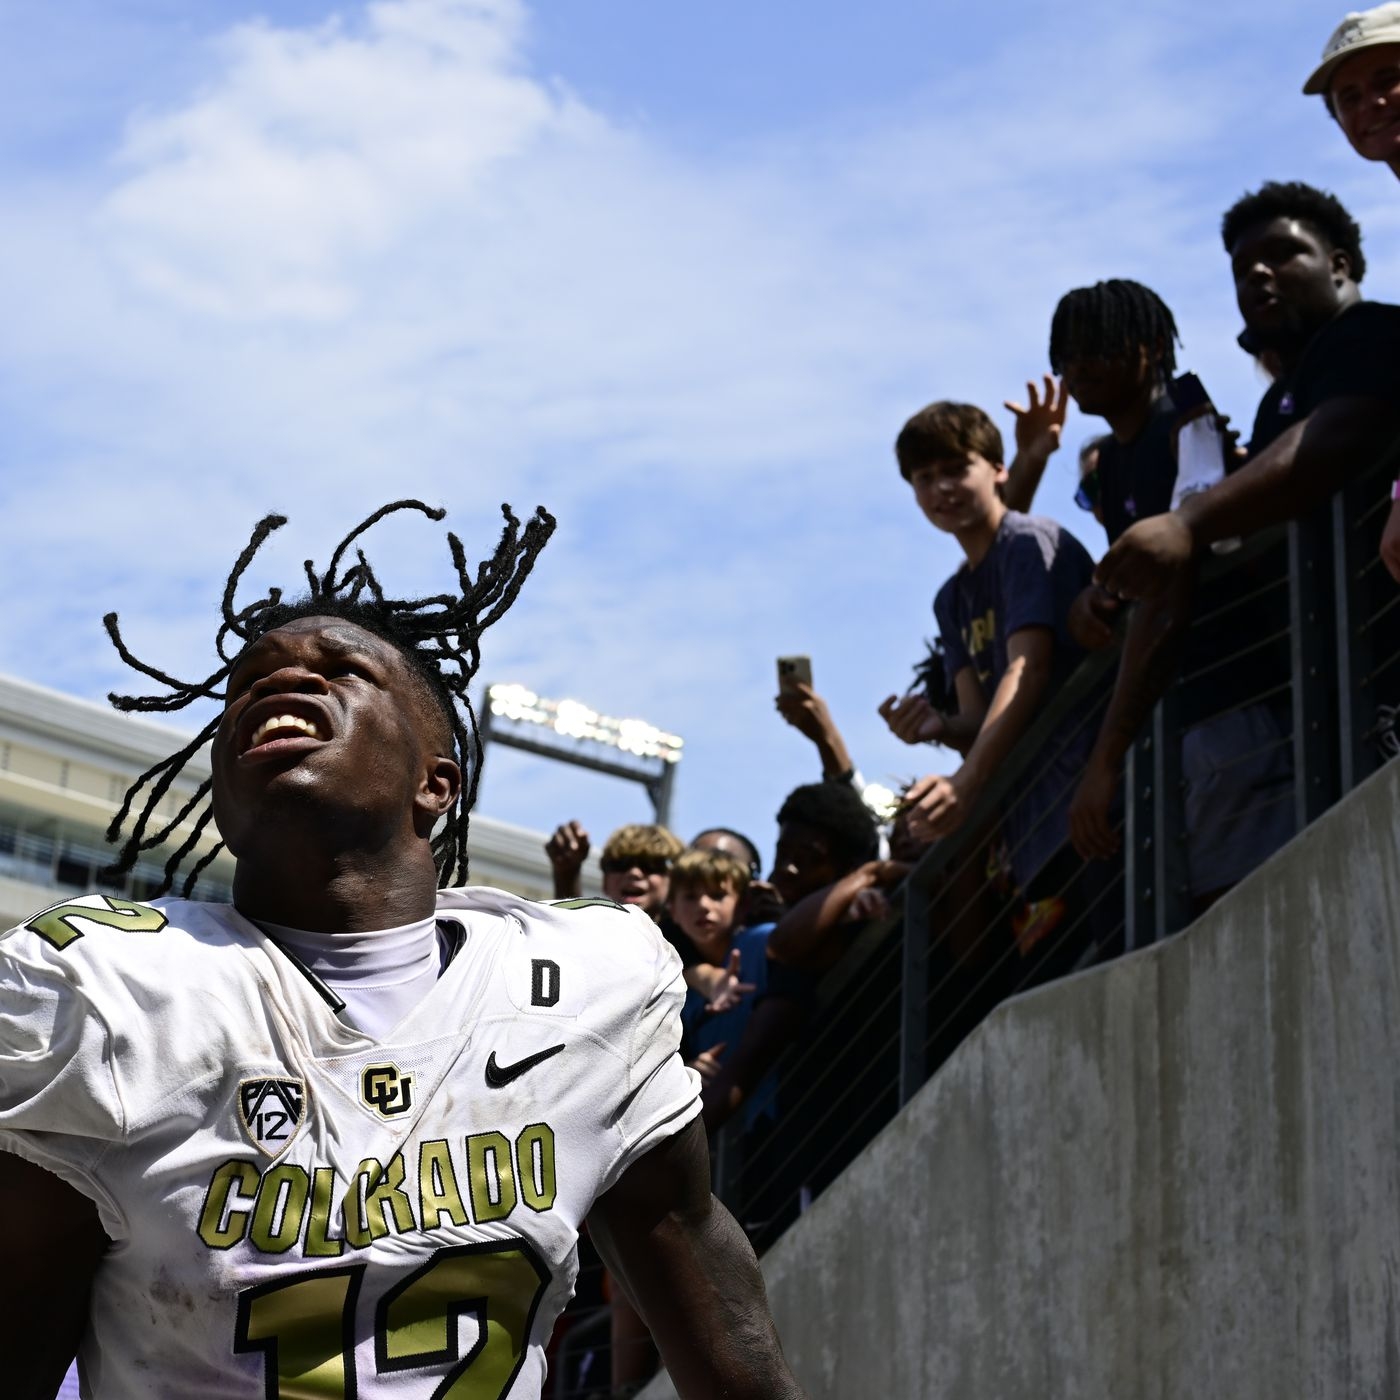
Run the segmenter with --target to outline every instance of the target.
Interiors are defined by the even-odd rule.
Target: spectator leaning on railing
[[[965,823],[981,792],[1038,713],[1084,655],[1067,628],[1071,605],[1089,582],[1094,564],[1081,543],[1054,521],[1009,511],[1000,495],[1007,478],[1000,433],[985,412],[970,405],[940,402],[927,406],[906,423],[895,444],[898,465],[928,521],[957,539],[967,561],[940,589],[933,606],[947,650],[947,669],[958,696],[958,715],[941,715],[920,696],[888,697],[879,708],[895,735],[910,743],[946,743],[964,755],[963,765],[952,776],[930,775],[915,782],[904,796],[915,838],[944,837]],[[1067,807],[1093,735],[1074,715],[1046,745],[1053,756],[1006,805],[1002,823],[1016,880],[1028,905],[1058,908],[1077,875],[1067,841]],[[1088,927],[1067,904],[1050,920],[1031,925],[1041,938],[1063,923]],[[1036,966],[1049,951],[1068,956],[1072,950],[1057,938],[1035,953]],[[1019,948],[1023,959],[1032,956],[1032,938]]]
[[[677,865],[684,872],[677,893],[688,891],[687,898],[673,901],[673,913],[690,925],[685,931],[705,958],[729,957],[736,946],[740,950],[742,983],[757,989],[731,1011],[707,1014],[696,997],[688,1002],[693,1050],[712,1053],[705,1066],[704,1120],[712,1131],[743,1107],[749,1128],[763,1116],[764,1100],[755,1097],[775,1059],[799,1031],[811,985],[799,931],[785,946],[778,934],[795,914],[800,918],[810,896],[817,895],[875,857],[879,843],[874,818],[850,784],[826,782],[801,786],[788,795],[778,814],[779,830],[772,881],[787,910],[777,926],[745,927],[731,914],[718,921],[705,902],[736,887],[741,897],[748,875],[741,863],[715,852],[688,852]]]
[[[1216,584],[1209,598],[1196,598],[1196,610],[1224,614],[1224,621],[1205,623],[1186,636],[1193,606],[1187,573],[1173,593],[1139,604],[1130,616],[1112,696],[1069,812],[1070,831],[1076,850],[1087,859],[1110,859],[1121,846],[1112,816],[1124,757],[1171,680],[1184,645],[1188,670],[1206,678],[1190,688],[1182,747],[1190,892],[1200,903],[1214,898],[1257,866],[1292,835],[1291,768],[1286,717],[1251,699],[1262,691],[1257,652],[1244,665],[1232,662],[1244,636],[1269,634],[1268,601],[1250,600],[1256,581],[1227,579]],[[1104,418],[1112,431],[1098,450],[1097,497],[1110,544],[1133,522],[1169,511],[1176,492],[1221,476],[1231,466],[1211,404],[1195,376],[1175,378],[1177,329],[1171,311],[1156,293],[1137,282],[1117,279],[1074,290],[1061,299],[1051,323],[1050,358],[1082,412]],[[1077,599],[1070,621],[1077,640],[1090,649],[1111,645],[1121,602],[1094,584]]]
[[[770,958],[804,970],[823,972],[840,956],[854,930],[846,916],[860,888],[887,888],[901,879],[905,868],[878,860],[879,839],[874,817],[852,786],[847,783],[826,782],[801,786],[790,793],[778,814],[779,836],[772,881],[783,898],[785,910],[768,940]],[[859,888],[847,888],[854,877]]]
[[[1096,581],[1129,600],[1161,596],[1177,586],[1198,552],[1216,542],[1246,535],[1314,511],[1350,478],[1381,459],[1400,430],[1400,308],[1362,301],[1359,285],[1366,269],[1357,225],[1336,198],[1301,183],[1271,183],[1237,202],[1225,216],[1221,234],[1230,257],[1238,302],[1256,351],[1276,355],[1283,372],[1262,398],[1244,466],[1216,486],[1187,498],[1177,510],[1134,524],[1117,540],[1096,569]]]

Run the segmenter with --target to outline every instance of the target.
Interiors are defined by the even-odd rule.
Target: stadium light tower
[[[675,774],[682,756],[683,740],[639,719],[619,719],[603,715],[575,699],[553,700],[541,697],[523,685],[510,683],[488,685],[481,732],[482,744],[497,743],[638,783],[648,792],[658,824],[668,825]]]

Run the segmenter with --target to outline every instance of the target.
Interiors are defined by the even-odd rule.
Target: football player
[[[123,656],[169,689],[161,696],[113,697],[123,709],[168,709],[218,693],[223,711],[191,744],[136,782],[110,836],[146,794],[112,875],[182,831],[167,885],[211,818],[237,862],[232,905],[213,904],[186,897],[139,902],[102,894],[63,901],[0,939],[0,1372],[8,1400],[52,1397],[76,1351],[86,1394],[98,1400],[377,1400],[516,1400],[540,1395],[551,1328],[571,1294],[582,1222],[652,1331],[682,1397],[801,1397],[782,1357],[753,1253],[734,1220],[712,1197],[697,1078],[678,1058],[681,964],[645,915],[598,899],[542,905],[486,888],[439,888],[465,876],[466,824],[482,750],[466,695],[483,630],[508,608],[554,523],[542,510],[522,529],[510,512],[498,552],[473,574],[451,535],[459,592],[417,601],[387,599],[360,551],[339,571],[353,538],[388,511],[422,504],[401,501],[376,514],[343,543],[304,601],[287,605],[277,591],[241,610],[232,601],[244,569],[280,517],[264,520],[228,580],[218,641],[223,666],[208,681],[185,685],[131,657],[112,614],[107,627]],[[171,822],[152,816],[181,766],[209,738],[213,776]]]

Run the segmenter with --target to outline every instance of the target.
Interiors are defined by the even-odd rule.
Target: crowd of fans
[[[799,678],[782,683],[776,711],[815,746],[821,778],[790,793],[777,813],[776,856],[765,880],[756,842],[723,827],[699,832],[688,846],[660,826],[626,826],[610,835],[600,855],[604,895],[646,909],[681,955],[688,989],[683,1052],[702,1078],[705,1122],[760,1142],[784,1112],[772,1067],[781,1051],[802,1037],[817,988],[930,847],[972,822],[964,838],[974,855],[944,877],[929,923],[952,966],[997,961],[1010,971],[988,983],[981,1006],[1122,950],[1123,761],[1162,696],[1184,674],[1178,729],[1189,909],[1205,909],[1295,834],[1288,591],[1264,587],[1258,551],[1243,550],[1235,567],[1202,570],[1203,561],[1233,553],[1268,526],[1327,514],[1334,492],[1392,452],[1400,430],[1400,307],[1365,301],[1361,229],[1335,196],[1302,183],[1269,181],[1224,211],[1220,232],[1244,326],[1238,342],[1269,380],[1246,441],[1232,431],[1195,375],[1179,372],[1177,322],[1157,290],[1120,278],[1066,291],[1049,320],[1049,374],[1014,405],[1016,451],[1008,466],[1001,432],[981,407],[939,400],[914,413],[895,437],[895,464],[927,521],[956,540],[965,560],[932,601],[939,637],[913,689],[878,706],[892,733],[911,745],[946,745],[962,757],[955,772],[916,779],[883,821],[863,802],[860,776],[823,698]],[[1400,173],[1400,3],[1347,17],[1307,82],[1358,154]],[[1067,714],[1008,798],[978,803],[1022,739],[1090,652],[1117,651],[1097,703]],[[1109,546],[1099,565],[1067,525],[1033,513],[1037,489],[1061,438],[1069,400],[1104,426],[1080,451],[1077,532]],[[613,1290],[611,1384],[619,1391],[650,1374],[645,1332],[624,1296]],[[591,837],[570,820],[547,843],[557,897],[577,896]],[[1400,484],[1380,548],[1386,570],[1400,580]]]

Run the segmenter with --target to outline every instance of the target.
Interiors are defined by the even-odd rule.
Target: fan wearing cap
[[[1400,179],[1400,4],[1393,0],[1372,9],[1348,14],[1328,40],[1319,63],[1302,88],[1305,94],[1320,96],[1357,154],[1365,159],[1385,163]]]
[[[1361,158],[1385,163],[1400,179],[1400,3],[1392,1],[1369,10],[1351,13],[1328,39],[1319,64],[1302,87],[1305,94],[1322,96],[1326,107]],[[1392,508],[1381,539],[1380,554],[1387,571],[1400,582],[1400,481],[1396,483]]]

